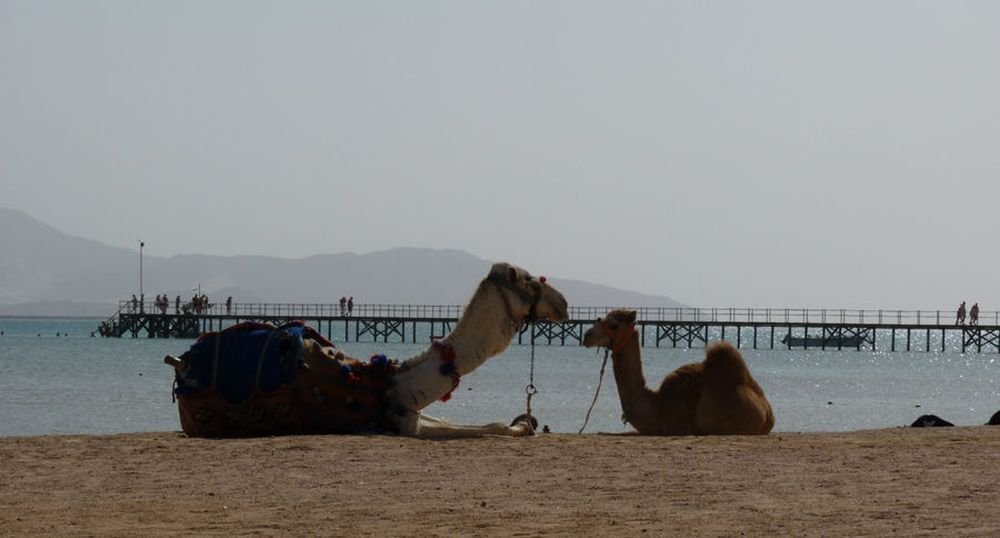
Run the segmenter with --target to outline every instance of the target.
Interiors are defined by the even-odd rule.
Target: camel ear
[[[637,316],[637,312],[634,310],[628,310],[627,313],[627,322],[630,324],[634,324],[636,320]]]
[[[512,267],[508,267],[508,273],[507,277],[510,282],[516,282],[518,279],[518,274],[516,268]]]

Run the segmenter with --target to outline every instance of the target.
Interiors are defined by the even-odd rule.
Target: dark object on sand
[[[527,422],[528,414],[521,414],[514,418],[510,425],[513,426],[520,422]],[[532,414],[530,424],[533,430],[538,431],[538,421]]]
[[[1000,425],[1000,411],[999,411],[992,415],[992,416],[987,424],[988,425]]]
[[[951,427],[955,425],[935,415],[926,414],[919,417],[911,424],[911,427]]]

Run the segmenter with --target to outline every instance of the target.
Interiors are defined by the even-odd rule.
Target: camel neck
[[[469,304],[465,309],[454,330],[445,337],[444,341],[455,349],[457,369],[462,376],[479,367],[487,360],[501,353],[508,347],[520,324],[520,320],[512,320],[509,314],[509,307],[503,306],[505,300],[502,290],[493,285],[487,285],[485,281],[477,290]]]
[[[612,353],[614,375],[625,420],[638,430],[642,432],[646,421],[653,416],[654,398],[653,392],[647,388],[641,358],[641,352],[638,333],[633,332],[626,343],[616,351]]]
[[[405,361],[396,378],[397,389],[391,394],[397,401],[412,411],[419,411],[448,394],[454,389],[454,376],[442,374],[441,348],[454,350],[454,367],[460,377],[470,373],[490,358],[503,352],[508,346],[517,328],[517,322],[507,315],[507,310],[500,303],[503,299],[501,291],[494,286],[481,284],[463,313],[454,330],[442,339],[442,347],[433,345],[421,353]]]

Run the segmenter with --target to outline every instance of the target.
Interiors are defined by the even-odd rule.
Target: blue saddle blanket
[[[219,332],[207,333],[201,336],[182,357],[190,368],[183,374],[178,373],[175,391],[177,395],[192,395],[208,389],[215,389],[230,403],[239,403],[247,400],[256,393],[267,393],[292,382],[303,360],[303,337],[323,337],[299,321],[276,327],[266,324],[249,322],[236,325]]]

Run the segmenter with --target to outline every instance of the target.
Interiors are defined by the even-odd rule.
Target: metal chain
[[[530,326],[531,328],[531,346],[530,359],[529,382],[525,389],[526,395],[526,413],[528,426],[532,428],[532,421],[531,402],[533,395],[537,393],[538,391],[534,384],[534,373],[535,351],[534,330],[535,326],[533,322]]]

